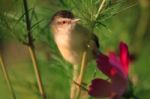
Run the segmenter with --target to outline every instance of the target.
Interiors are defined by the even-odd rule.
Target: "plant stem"
[[[143,45],[143,41],[144,37],[146,34],[147,32],[148,34],[147,29],[148,31],[149,27],[150,22],[149,24],[150,20],[150,11],[149,13],[150,6],[141,6],[141,11],[140,9],[141,13],[140,11],[140,18],[139,16],[137,25],[136,30],[133,36],[132,46],[132,50],[133,50],[135,55],[138,55],[140,52]],[[146,5],[146,2],[145,3]]]
[[[43,99],[47,99],[46,98],[44,91],[44,88],[43,87],[41,78],[40,73],[38,67],[36,56],[34,48],[33,48],[29,46],[28,48],[29,50],[32,61],[33,64],[36,77],[39,89],[40,92]]]
[[[1,55],[0,56],[0,63],[2,70],[3,73],[8,86],[8,88],[9,88],[12,95],[13,99],[16,99],[16,96],[14,90],[12,86],[12,84],[8,75],[8,71],[7,70],[3,59]]]
[[[88,62],[87,61],[87,56],[88,50],[85,50],[83,53],[82,58],[80,72],[78,78],[77,83],[82,86],[82,82],[84,77],[85,70]],[[103,7],[106,0],[103,0],[100,5],[98,10],[95,16],[94,20],[92,20],[94,23],[91,22],[91,33],[89,34],[91,38],[91,34],[92,34],[95,27],[95,22],[97,19]],[[76,97],[78,99],[80,98],[81,92],[81,88],[79,85],[77,88],[77,92],[73,93],[78,95],[76,96],[75,94],[74,97],[73,99]]]
[[[85,69],[87,65],[87,52],[88,54],[87,50],[83,52],[83,55],[82,60],[80,73],[78,79],[78,84],[81,85],[83,80]],[[95,14],[95,18],[94,22],[96,21],[100,13],[101,12],[105,2],[107,1],[105,0],[103,0],[100,5],[96,15]],[[77,99],[81,98],[80,97],[81,91],[81,87],[78,87],[77,95]],[[91,23],[92,24],[91,27],[91,32],[92,34],[95,27],[95,23]],[[91,34],[89,34],[90,36],[91,38]]]
[[[76,95],[77,88],[76,83],[73,82],[77,81],[78,77],[78,72],[79,66],[75,65],[73,65],[73,81],[71,83],[70,95],[70,99],[76,99],[77,93]]]
[[[83,53],[82,60],[80,74],[78,79],[78,83],[81,85],[84,75],[84,71],[87,64],[87,51],[86,51],[84,52]]]
[[[105,0],[103,0],[100,5],[96,15],[95,14],[95,18],[96,20],[102,10],[103,7],[105,2],[107,1]]]
[[[75,84],[83,89],[88,92],[88,90],[85,86],[81,85],[80,85],[75,81],[73,81],[74,83]]]
[[[25,11],[26,25],[28,37],[28,43],[27,43],[30,54],[34,68],[35,74],[37,81],[40,93],[42,97],[42,99],[46,99],[46,97],[43,86],[40,74],[38,67],[36,56],[34,47],[32,34],[31,29],[31,22],[29,18],[28,7],[27,0],[23,0],[24,8]]]
[[[80,72],[78,79],[78,84],[81,85],[82,85],[83,77],[84,79],[84,74],[87,64],[87,51],[84,51],[82,57],[81,67]],[[77,99],[81,98],[80,97],[81,91],[81,87],[78,86],[77,93]]]

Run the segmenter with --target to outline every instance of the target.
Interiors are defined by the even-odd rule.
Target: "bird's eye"
[[[65,21],[61,22],[64,24],[67,22]]]

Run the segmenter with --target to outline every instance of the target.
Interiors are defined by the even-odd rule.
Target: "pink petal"
[[[110,82],[106,81],[107,80],[99,79],[98,78],[93,80],[92,79],[92,83],[89,87],[89,95],[93,96],[94,97],[100,98],[109,97],[111,96],[111,86]]]
[[[109,77],[111,77],[115,75],[116,73],[116,69],[115,69],[113,65],[112,67],[112,65],[109,61],[109,60],[108,56],[105,55],[101,53],[100,54],[97,60],[97,65],[98,69],[108,76]]]
[[[125,43],[121,42],[119,48],[120,46],[120,58],[119,58],[115,55],[116,54],[111,52],[109,55],[109,57],[101,53],[100,54],[97,60],[97,66],[99,69],[100,70],[109,77],[110,77],[111,81],[112,82],[105,81],[107,80],[97,79],[93,80],[89,90],[89,94],[95,97],[102,98],[100,97],[110,96],[111,98],[112,99],[121,99],[121,97],[125,91],[127,87],[128,83],[128,72],[129,58],[129,54],[127,45]],[[103,90],[101,89],[106,88]]]
[[[129,58],[128,46],[123,42],[120,42],[119,49],[120,47],[120,57],[121,63],[124,65],[122,65],[125,73],[127,76],[128,72]]]
[[[120,59],[114,54],[116,53],[110,52],[109,55],[109,61],[111,65],[112,63],[112,66],[116,69],[117,73],[118,74],[123,77],[126,78],[126,73],[125,75],[124,69],[122,65],[123,65],[120,61]]]

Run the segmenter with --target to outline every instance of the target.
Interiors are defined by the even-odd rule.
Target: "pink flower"
[[[119,46],[120,50],[120,55],[121,56],[117,57],[114,52],[110,52],[109,56],[107,56],[102,53],[101,52],[97,60],[97,66],[99,70],[100,70],[110,78],[110,81],[97,78],[92,81],[92,83],[89,88],[89,94],[94,97],[100,98],[105,97],[111,97],[111,99],[121,99],[121,97],[124,93],[127,87],[128,83],[128,73],[129,57],[128,48],[126,44],[122,42],[121,41]]]

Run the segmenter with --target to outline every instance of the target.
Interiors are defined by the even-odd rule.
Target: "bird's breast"
[[[59,34],[61,35],[55,35],[55,40],[59,50],[64,58],[69,62],[73,64],[80,64],[83,51],[85,50],[84,44],[81,42],[83,41],[79,39],[81,38],[77,38],[79,37],[75,35],[73,36],[72,36],[68,34],[69,35],[63,34]]]

